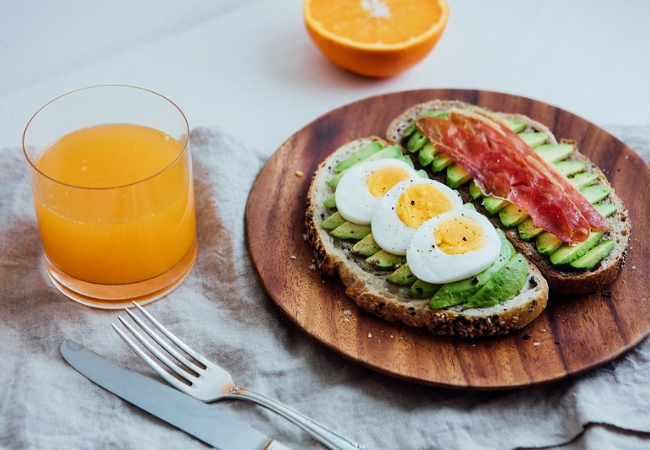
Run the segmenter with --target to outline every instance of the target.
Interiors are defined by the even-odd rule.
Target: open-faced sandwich
[[[632,227],[626,208],[598,167],[579,151],[574,141],[559,141],[546,126],[523,115],[496,113],[461,102],[437,100],[413,106],[394,120],[387,131],[389,141],[402,144],[422,168],[426,167],[431,175],[456,189],[504,231],[517,250],[538,267],[548,282],[550,291],[559,294],[583,294],[598,291],[615,280],[624,266]]]
[[[615,195],[603,174],[570,143],[558,143],[547,128],[523,116],[498,114],[460,102],[433,101],[410,108],[394,120],[387,132],[388,141],[375,136],[356,139],[335,150],[316,170],[309,189],[306,222],[308,240],[314,249],[317,265],[324,274],[340,276],[348,294],[360,307],[390,321],[400,321],[412,327],[424,327],[437,334],[473,337],[503,334],[522,328],[536,318],[547,305],[549,286],[562,294],[594,291],[614,280],[624,263],[631,228],[623,203]]]

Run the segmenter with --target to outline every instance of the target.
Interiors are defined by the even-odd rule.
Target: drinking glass
[[[43,249],[46,270],[55,286],[69,298],[85,305],[108,309],[121,308],[135,301],[143,305],[165,296],[180,284],[189,273],[197,254],[195,208],[188,124],[183,112],[168,99],[149,90],[130,86],[104,85],[79,89],[63,95],[45,104],[28,122],[23,135],[23,149],[30,166],[31,186]]]

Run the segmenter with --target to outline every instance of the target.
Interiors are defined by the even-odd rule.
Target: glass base
[[[198,251],[198,244],[196,239],[182,260],[169,270],[154,278],[136,283],[121,285],[105,285],[86,282],[74,278],[62,272],[45,256],[45,263],[48,274],[54,285],[65,295],[72,300],[91,307],[103,309],[121,309],[131,306],[133,302],[143,305],[159,300],[173,291],[183,282],[188,275],[196,259]]]

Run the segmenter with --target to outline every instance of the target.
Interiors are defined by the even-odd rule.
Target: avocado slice
[[[420,150],[429,140],[427,136],[420,130],[416,128],[408,139],[406,147],[409,152],[414,153]]]
[[[606,240],[601,242],[585,254],[570,263],[571,266],[578,269],[592,269],[599,262],[609,254],[616,244],[616,240]]]
[[[459,187],[472,179],[472,177],[467,173],[463,167],[456,163],[453,163],[447,167],[446,176],[446,184],[453,189],[457,189]]]
[[[407,138],[414,133],[416,129],[418,129],[415,123],[411,123],[406,129],[403,134],[403,139]]]
[[[526,129],[528,125],[526,121],[520,118],[507,118],[506,120],[508,123],[512,131],[516,133],[519,133]]]
[[[330,186],[332,188],[336,189],[337,186],[339,182],[342,177],[346,172],[347,171],[342,171],[337,174],[328,181],[328,186]]]
[[[351,251],[353,254],[366,257],[371,256],[377,253],[381,248],[376,242],[372,234],[372,232],[357,242],[355,244],[352,248]]]
[[[529,217],[518,224],[518,231],[519,235],[522,240],[529,241],[536,237],[545,230],[543,228],[535,226],[533,222],[533,219]]]
[[[556,265],[568,264],[584,255],[595,246],[604,234],[604,231],[591,231],[589,237],[584,241],[574,245],[564,244],[557,250],[550,255],[551,262]]]
[[[370,234],[371,230],[371,225],[364,225],[356,224],[352,222],[345,222],[334,229],[329,234],[333,236],[342,239],[355,239],[359,240]]]
[[[550,135],[544,132],[533,131],[528,132],[522,132],[517,134],[525,143],[534,148],[545,143]]]
[[[585,198],[593,204],[597,203],[607,197],[611,192],[611,186],[597,184],[597,185],[586,186],[586,187],[579,189]]]
[[[537,235],[536,242],[536,247],[539,253],[546,255],[550,255],[562,246],[563,241],[553,234],[549,232],[545,231]]]
[[[540,157],[546,161],[553,163],[561,161],[567,158],[572,154],[574,150],[574,146],[570,144],[563,143],[559,144],[545,144],[534,148],[534,151],[538,153]]]
[[[431,110],[433,111],[428,111],[423,113],[418,116],[418,118],[427,117],[437,117],[447,119],[449,118],[449,114],[447,111],[443,110]]]
[[[510,203],[506,200],[498,197],[491,196],[487,196],[483,198],[483,205],[490,214],[494,215],[500,210],[508,205]]]
[[[373,142],[361,148],[356,151],[351,155],[337,164],[334,169],[338,172],[341,172],[358,163],[364,160],[373,154],[378,152],[384,148],[382,144],[374,140]]]
[[[587,186],[593,185],[598,179],[598,174],[594,172],[583,172],[567,177],[570,183],[577,188],[580,189]]]
[[[558,161],[554,163],[555,167],[559,170],[559,172],[567,177],[583,171],[586,169],[586,163],[582,161],[573,161],[561,160],[563,161]]]
[[[337,211],[321,223],[321,227],[329,230],[333,230],[335,229],[344,223],[347,222],[345,218],[344,219],[338,211]]]
[[[523,255],[517,253],[475,294],[467,300],[465,307],[468,308],[489,307],[505,301],[517,294],[525,283],[528,275],[528,264]]]
[[[472,277],[454,282],[445,284],[435,293],[431,299],[429,305],[430,309],[439,309],[459,304],[464,302],[473,295],[499,271],[512,257],[515,253],[514,246],[507,240],[503,231],[497,229],[501,242],[501,248],[500,253],[495,262],[484,271]]]
[[[418,153],[418,161],[421,166],[424,167],[428,166],[433,161],[434,157],[437,152],[437,149],[434,144],[429,141],[422,147]]]
[[[483,195],[481,188],[478,185],[474,179],[472,179],[468,187],[470,196],[472,200],[475,200],[479,198]]]
[[[428,283],[423,281],[418,278],[410,287],[407,295],[412,298],[419,299],[431,298],[441,287],[443,285]]]
[[[398,285],[405,286],[409,286],[413,284],[417,279],[417,278],[412,272],[407,264],[401,266],[387,277],[387,281]]]
[[[439,172],[446,168],[453,163],[452,159],[444,153],[439,152],[435,154],[434,159],[432,163],[432,172]]]
[[[402,159],[403,155],[401,151],[399,146],[395,145],[386,147],[364,159],[363,161],[366,162],[389,158],[396,159]],[[345,174],[348,169],[342,171],[337,174],[328,182],[328,186],[329,186],[335,189],[343,175]]]
[[[323,206],[325,206],[327,208],[334,208],[336,207],[336,203],[335,194],[332,194],[323,201]]]
[[[614,205],[610,203],[596,203],[595,205],[594,203],[594,208],[602,215],[607,218],[608,217],[612,216],[617,211],[617,207]]]
[[[504,227],[509,228],[519,225],[523,221],[529,217],[529,213],[523,209],[511,203],[498,211],[500,220]]]
[[[365,260],[365,262],[376,267],[380,269],[394,269],[406,263],[406,258],[403,256],[395,255],[384,250],[381,250],[376,253]]]
[[[382,159],[386,159],[390,158],[395,159],[400,159],[404,156],[399,146],[397,145],[392,145],[382,149],[382,150],[370,156],[363,161],[365,162],[374,161]]]

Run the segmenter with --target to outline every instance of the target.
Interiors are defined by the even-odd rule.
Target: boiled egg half
[[[462,200],[458,193],[442,183],[432,179],[417,178],[409,178],[398,183],[392,188],[379,200],[371,221],[372,234],[378,245],[387,252],[399,255],[405,255],[410,242],[417,229],[428,220],[441,214],[462,207]]]
[[[418,177],[418,173],[408,164],[401,160],[389,158],[359,163],[348,169],[341,178],[336,188],[335,195],[336,206],[342,217],[351,222],[364,225],[369,224],[379,200],[395,185],[403,180],[413,177]]]
[[[413,235],[406,253],[407,262],[413,274],[421,280],[435,284],[449,283],[470,277],[488,268],[498,257],[501,247],[501,241],[494,227],[486,217],[476,211],[466,208],[462,208],[443,213],[422,224]]]

